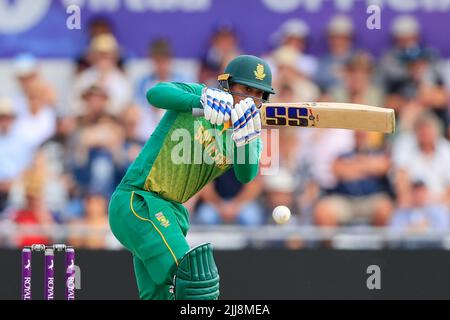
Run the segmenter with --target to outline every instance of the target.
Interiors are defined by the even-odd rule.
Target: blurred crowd
[[[276,175],[260,175],[251,183],[243,185],[236,180],[232,170],[204,188],[197,196],[187,202],[193,225],[209,225],[230,224],[250,226],[273,224],[270,213],[277,205],[285,205],[292,209],[292,225],[334,227],[339,226],[370,225],[415,234],[427,232],[445,232],[449,229],[450,189],[450,130],[449,125],[450,63],[421,38],[420,23],[412,16],[398,16],[391,25],[391,46],[378,60],[354,42],[355,27],[347,16],[337,15],[328,22],[326,35],[327,53],[321,56],[308,54],[309,26],[300,19],[287,20],[273,36],[273,50],[259,54],[272,65],[276,94],[270,99],[275,102],[316,101],[349,102],[394,108],[397,116],[397,131],[393,136],[370,132],[330,129],[308,129],[286,128],[279,131],[279,169]],[[149,44],[148,55],[149,73],[134,83],[126,73],[127,60],[108,21],[99,19],[92,22],[89,29],[90,43],[84,54],[75,60],[70,105],[60,106],[57,102],[58,92],[42,74],[39,61],[33,55],[24,53],[15,58],[12,65],[19,90],[0,100],[0,220],[22,225],[50,228],[55,225],[87,226],[92,230],[104,230],[108,224],[107,210],[109,197],[163,115],[163,111],[148,104],[145,97],[146,91],[160,81],[188,81],[217,86],[217,77],[232,58],[243,53],[236,31],[230,23],[219,24],[213,33],[203,59],[198,61],[199,72],[188,77],[173,68],[174,58],[170,42],[165,38],[153,39]],[[108,234],[69,234],[68,242],[79,247],[100,248],[114,245]],[[31,234],[8,239],[6,245],[19,246],[31,243],[46,243],[54,240],[44,235]]]

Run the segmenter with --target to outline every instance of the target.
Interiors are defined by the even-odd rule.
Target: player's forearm
[[[262,150],[262,143],[260,138],[259,138],[241,147],[235,147],[234,152],[234,170],[236,178],[242,183],[247,183],[251,181],[258,175],[259,167],[259,162]]]
[[[189,84],[173,82],[161,82],[156,85],[147,92],[147,101],[152,105],[158,108],[179,111],[190,111],[194,108],[201,108],[200,96],[193,86]]]

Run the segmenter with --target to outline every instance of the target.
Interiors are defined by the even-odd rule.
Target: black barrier
[[[353,251],[323,250],[302,250],[298,251],[280,250],[243,250],[241,251],[215,251],[215,257],[220,271],[222,299],[250,299],[254,300],[279,299],[450,299],[450,252],[441,250],[415,250]],[[138,295],[132,265],[132,257],[127,251],[106,251],[76,250],[77,258],[76,265],[80,267],[81,289],[77,291],[77,299],[137,299]],[[0,299],[20,299],[20,250],[0,250]],[[43,295],[43,255],[34,254],[33,259],[33,299],[41,299]],[[63,296],[63,256],[56,256],[56,297],[60,300]]]

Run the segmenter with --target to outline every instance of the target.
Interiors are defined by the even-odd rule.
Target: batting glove
[[[245,145],[256,138],[261,135],[261,121],[260,112],[256,106],[252,98],[246,98],[246,99],[235,105],[234,109],[231,110],[231,116],[233,127],[233,133],[232,137],[238,147]]]
[[[204,116],[206,120],[210,121],[211,124],[215,124],[220,125],[230,120],[231,115],[231,111],[233,104],[233,99],[232,95],[226,92],[217,89],[211,88],[204,88],[200,101],[203,106],[204,110]]]

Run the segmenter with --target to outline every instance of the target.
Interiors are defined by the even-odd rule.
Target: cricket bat
[[[359,104],[324,102],[305,102],[303,103],[263,103],[260,109],[262,119],[262,124],[266,126],[277,126],[282,127],[286,126],[301,127],[326,128],[333,128],[348,129],[392,133],[395,131],[395,113],[393,109]],[[194,116],[204,116],[203,109],[196,108],[192,111]]]

